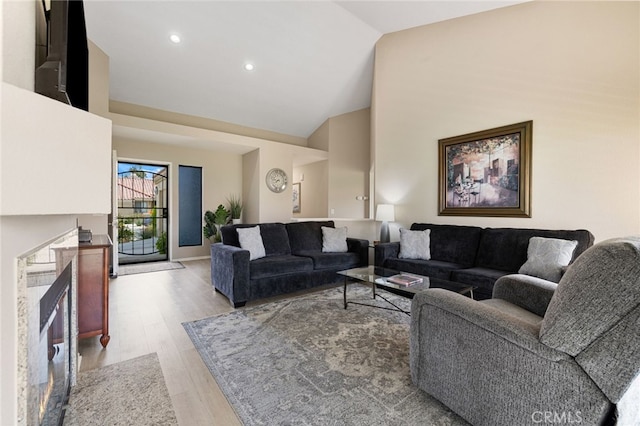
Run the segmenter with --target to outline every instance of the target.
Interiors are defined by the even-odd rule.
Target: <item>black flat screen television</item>
[[[88,110],[88,51],[84,10],[82,0],[53,0],[46,2],[42,0],[43,10],[46,23],[46,58],[43,63],[37,64],[35,75],[35,91],[41,94],[84,110]]]

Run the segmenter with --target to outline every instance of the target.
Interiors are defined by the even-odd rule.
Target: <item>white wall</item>
[[[2,80],[18,87],[32,91],[34,87],[35,52],[36,10],[36,1],[3,1],[2,20]]]
[[[1,137],[2,156],[0,160],[1,186],[0,215],[31,214],[108,213],[111,209],[110,203],[111,187],[110,183],[111,173],[111,121],[27,90],[2,82],[2,119]]]
[[[593,232],[597,240],[640,232],[640,98],[639,79],[640,71],[639,2],[531,2],[386,35],[377,43],[373,111],[376,202],[396,203],[396,217],[400,225],[408,226],[413,222],[426,222],[540,228],[585,228]],[[533,119],[532,192],[532,218],[438,217],[438,140]]]

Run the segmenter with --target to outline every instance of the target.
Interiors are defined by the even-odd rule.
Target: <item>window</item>
[[[197,246],[202,244],[202,167],[186,166],[180,165],[178,178],[179,184],[178,202],[179,206],[179,246]]]

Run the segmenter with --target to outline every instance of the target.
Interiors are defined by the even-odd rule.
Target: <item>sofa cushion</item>
[[[529,242],[530,238],[535,236],[571,240],[577,240],[578,244],[573,254],[574,259],[593,244],[594,236],[587,230],[551,230],[516,228],[485,228],[482,233],[476,259],[475,266],[516,273],[526,261]]]
[[[231,245],[236,247],[240,247],[240,245],[238,237],[237,228],[244,228],[256,226],[258,224],[240,224],[236,225],[225,225],[220,228],[220,231],[222,239],[222,243],[227,245]]]
[[[323,226],[321,227],[323,238],[322,252],[341,252],[343,253],[348,251],[347,240],[347,227],[340,227],[336,228]]]
[[[568,240],[552,238],[536,237],[531,237],[529,243],[527,257],[527,261],[519,269],[518,273],[534,276],[558,283],[561,278],[564,268],[569,264],[572,258],[574,250],[578,243],[576,240]]]
[[[413,259],[430,260],[430,230],[428,229],[420,231],[410,230],[400,228],[400,246],[399,259]]]
[[[278,255],[276,256],[268,256],[252,261],[249,266],[250,270],[250,280],[256,280],[279,275],[313,271],[314,266],[311,258],[291,255]]]
[[[410,230],[419,230],[430,229],[430,251],[431,259],[463,265],[463,267],[469,267],[474,265],[481,234],[482,228],[471,226],[445,225],[422,223],[413,223]]]
[[[384,263],[383,267],[402,272],[407,272],[441,279],[448,280],[450,279],[451,272],[464,267],[464,265],[436,260],[432,259],[428,260],[414,260],[394,258],[387,258]]]
[[[321,252],[313,250],[308,251],[303,251],[298,253],[298,256],[306,257],[312,260],[315,270],[334,269],[338,270],[354,268],[355,267],[360,266],[360,258],[358,253],[352,252],[341,253],[339,252]]]
[[[260,231],[260,227],[256,225],[255,227],[239,228],[236,230],[238,234],[238,238],[241,248],[250,251],[250,260],[253,260],[261,258],[265,256],[265,250]]]
[[[291,249],[289,244],[289,240],[286,227],[283,223],[263,223],[259,225],[266,256],[272,256],[287,255],[291,254]],[[237,229],[257,226],[257,224],[238,224],[236,225],[226,225],[221,228],[222,240],[224,244],[241,247],[238,237]]]
[[[285,225],[281,223],[267,223],[260,225],[260,228],[265,249],[267,256],[278,256],[291,254],[291,249],[289,243],[289,239]]]
[[[334,222],[332,221],[326,221],[322,222],[314,221],[312,222],[295,222],[286,224],[286,228],[288,235],[290,248],[292,254],[297,254],[302,251],[314,250],[320,252],[322,251],[322,233],[321,229],[323,226],[330,227],[335,227]]]

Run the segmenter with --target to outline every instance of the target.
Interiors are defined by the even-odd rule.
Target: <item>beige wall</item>
[[[260,185],[262,183],[259,166],[259,158],[260,150],[256,149],[243,155],[243,189],[242,194],[243,206],[242,220],[246,223],[258,223],[260,220],[260,193],[262,189]]]
[[[370,140],[370,108],[360,110],[330,118],[330,128],[328,174],[329,181],[328,204],[330,217],[363,219],[369,217],[368,201],[360,200],[355,197],[369,197],[369,162]]]
[[[395,202],[398,225],[409,226],[413,221],[494,226],[557,228],[586,228],[593,232],[597,240],[640,232],[640,174],[639,2],[531,2],[387,35],[379,41],[376,50],[373,114],[376,202]],[[492,128],[533,119],[532,218],[438,217],[438,139]]]
[[[308,139],[308,143],[309,147],[326,151],[328,151],[330,146],[330,119],[328,119],[310,135]]]
[[[203,206],[202,217],[206,210],[215,210],[219,204],[227,205],[227,198],[232,195],[240,195],[242,191],[242,155],[195,149],[182,149],[178,146],[118,138],[114,138],[113,145],[120,161],[138,161],[169,165],[169,212],[170,240],[169,255],[172,260],[195,258],[210,256],[209,250],[210,242],[204,238],[201,246],[185,247],[178,247],[178,204],[179,200],[178,183],[178,165],[202,167],[203,179]]]
[[[113,113],[146,118],[158,121],[183,125],[195,128],[213,130],[230,134],[239,135],[299,146],[307,146],[307,142],[305,138],[275,132],[261,129],[252,128],[208,118],[194,116],[156,109],[149,107],[111,100],[109,103],[109,110]]]
[[[292,217],[297,219],[302,218],[316,218],[327,217],[328,211],[328,161],[319,161],[299,167],[293,169],[293,177],[292,181],[300,183],[301,206],[300,213],[292,213]]]
[[[294,182],[299,181],[302,174],[306,177],[301,186],[302,198],[301,212],[293,217],[327,217],[363,219],[369,217],[369,201],[355,197],[369,197],[370,140],[371,110],[367,108],[330,118],[309,137],[309,146],[328,151],[329,155],[328,161],[304,165],[294,169]],[[307,196],[313,193],[313,199]]]
[[[99,47],[88,39],[89,82],[88,80],[89,91],[88,102],[89,111],[95,114],[103,116],[108,116],[109,110],[109,58]]]
[[[289,147],[283,144],[274,145],[268,148],[261,148],[259,154],[259,176],[256,183],[260,189],[259,218],[259,222],[286,222],[292,217],[292,191],[291,187],[293,167],[293,154]],[[280,193],[275,193],[267,189],[265,177],[271,168],[280,168],[288,175],[288,184],[285,190]]]

